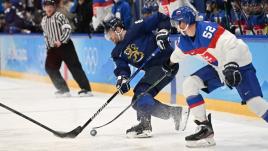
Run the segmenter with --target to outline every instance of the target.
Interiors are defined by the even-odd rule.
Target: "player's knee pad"
[[[258,96],[258,97],[251,98],[251,99],[247,101],[247,106],[255,113],[260,117],[261,117],[266,121],[268,122],[268,102],[265,101],[262,97]]]
[[[146,93],[147,94],[144,94],[138,98],[135,99],[137,99],[135,104],[133,106],[134,109],[138,111],[142,111],[141,112],[150,114],[152,112],[153,108],[154,107],[156,103],[154,99],[150,94]],[[133,101],[135,101],[134,99]]]
[[[183,83],[183,94],[186,98],[190,96],[195,96],[199,94],[199,90],[200,90],[205,87],[203,82],[199,77],[195,76],[191,76],[187,78],[186,78],[184,82]]]

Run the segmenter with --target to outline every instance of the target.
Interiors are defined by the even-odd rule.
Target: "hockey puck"
[[[95,129],[92,129],[90,132],[91,137],[92,136],[96,136],[97,132]]]

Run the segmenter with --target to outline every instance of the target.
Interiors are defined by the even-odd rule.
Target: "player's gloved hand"
[[[169,43],[169,31],[166,29],[163,29],[159,30],[156,34],[156,40],[157,44],[161,51],[165,49],[166,49],[166,48]]]
[[[242,79],[242,78],[241,74],[239,70],[239,66],[238,64],[234,62],[231,62],[224,65],[225,70],[224,68],[223,73],[225,77],[225,82],[227,85],[227,86],[231,87],[235,87],[239,85]]]
[[[116,86],[120,93],[123,94],[129,91],[130,90],[130,86],[128,82],[127,83],[128,79],[128,78],[124,76],[119,76],[118,75],[117,80]]]
[[[164,62],[162,66],[162,70],[166,73],[167,76],[171,76],[173,73],[173,72],[177,71],[177,67],[178,68],[176,64],[172,64],[170,63],[170,59],[168,59],[168,60]]]

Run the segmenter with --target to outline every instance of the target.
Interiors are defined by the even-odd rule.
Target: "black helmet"
[[[43,0],[43,6],[48,5],[56,5],[56,1],[54,0]]]
[[[107,31],[111,29],[114,30],[117,28],[115,27],[120,27],[124,29],[124,25],[122,21],[120,19],[115,17],[116,16],[112,16],[106,20],[103,21],[103,23],[105,31]]]

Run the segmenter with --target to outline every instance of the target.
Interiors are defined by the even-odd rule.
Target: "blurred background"
[[[203,20],[216,22],[237,35],[268,35],[268,0],[57,0],[57,9],[68,17],[74,33],[102,33],[103,29],[102,22],[107,15],[113,14],[122,19],[127,29],[134,21],[150,16],[157,11],[170,15],[174,9],[175,9],[184,2],[190,3],[195,7],[198,13],[198,19]],[[0,32],[12,34],[15,33],[37,33],[41,32],[40,22],[44,14],[42,4],[42,0],[0,0],[1,4],[0,9]]]

